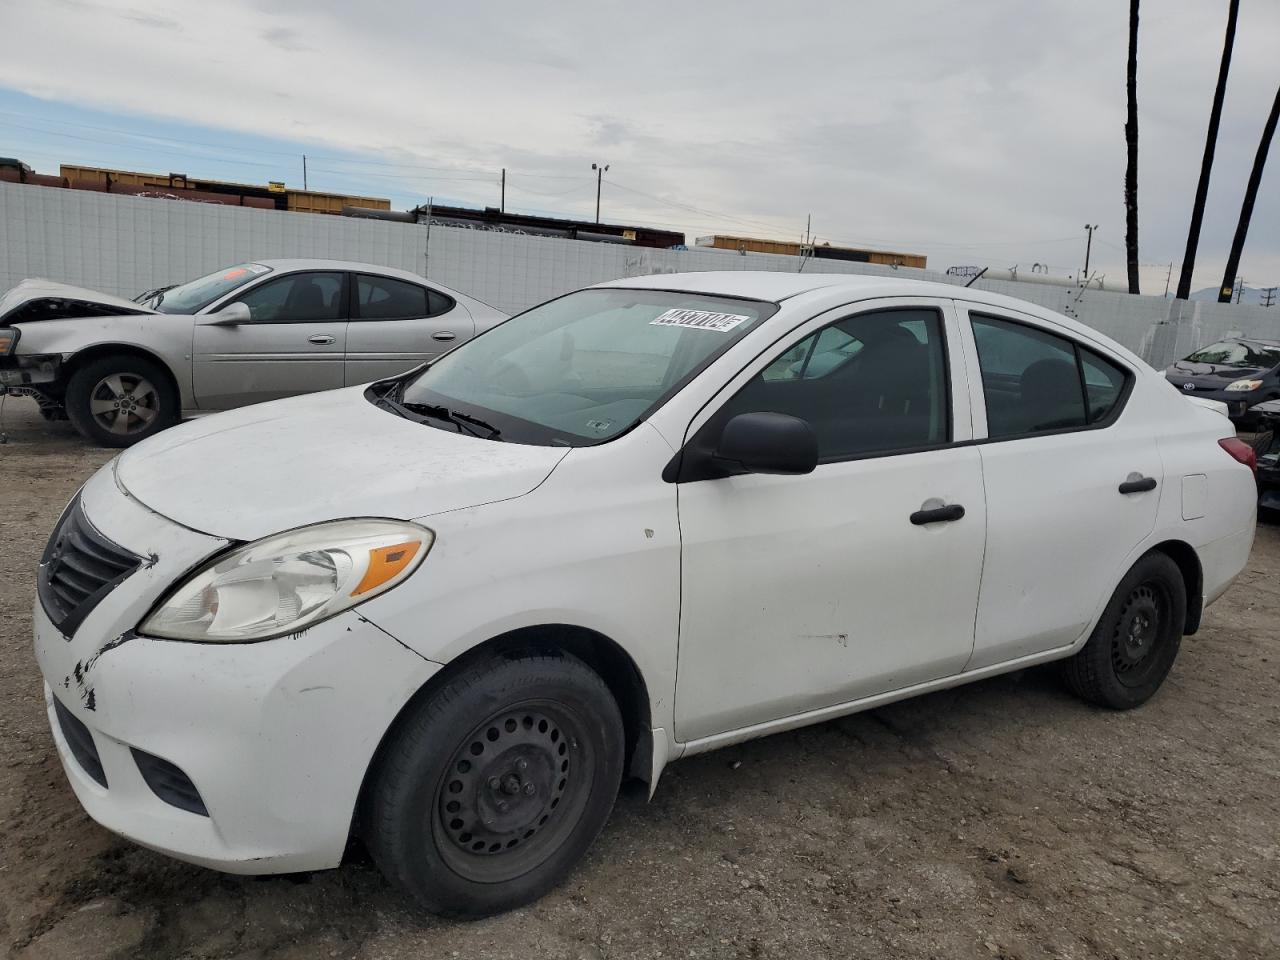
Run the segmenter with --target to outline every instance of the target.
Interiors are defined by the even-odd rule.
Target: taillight
[[[1235,436],[1218,440],[1219,445],[1234,459],[1240,463],[1249,467],[1256,476],[1257,470],[1257,457],[1255,449]]]

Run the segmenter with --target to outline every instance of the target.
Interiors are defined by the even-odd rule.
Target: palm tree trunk
[[[1277,93],[1263,131],[1245,193],[1240,215],[1230,251],[1218,300],[1222,302],[1229,302],[1249,226],[1252,213],[1271,142],[1274,136],[1280,116],[1280,87]]]
[[[1190,289],[1216,144],[1218,130],[1232,52],[1238,12],[1239,0],[1230,0],[1227,25],[1220,68],[1212,106],[1201,170],[1190,223],[1186,251],[1184,255],[1176,297],[1180,299],[1187,299],[1190,294]]]
[[[1125,179],[1124,198],[1126,213],[1126,247],[1129,293],[1139,294],[1138,255],[1138,218],[1137,195],[1138,161],[1138,124],[1136,87],[1137,79],[1137,55],[1139,8],[1139,0],[1130,0],[1129,35],[1129,46],[1127,68],[1127,117],[1125,125],[1125,136],[1127,148],[1127,166]]]

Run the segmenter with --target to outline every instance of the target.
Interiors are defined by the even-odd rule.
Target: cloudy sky
[[[809,213],[818,239],[927,253],[932,267],[1047,263],[1063,275],[1080,269],[1086,222],[1099,224],[1092,266],[1118,280],[1123,274],[1124,76],[1128,5],[1121,0],[852,3],[595,2],[430,4],[408,0],[218,0],[0,0],[0,151],[52,173],[62,161],[301,186],[301,154],[308,153],[310,187],[390,197],[397,208],[426,200],[497,204],[499,169],[508,168],[508,208],[589,216],[596,196],[591,162],[610,163],[603,190],[603,219],[674,227],[694,236],[716,232],[800,239]],[[1227,0],[1144,0],[1140,44],[1140,195],[1143,292],[1161,294],[1171,260],[1176,284],[1222,42]],[[1262,125],[1280,79],[1280,6],[1272,0],[1244,0],[1194,286],[1217,287]],[[1280,283],[1280,156],[1274,156],[1262,186],[1240,272],[1251,287]]]

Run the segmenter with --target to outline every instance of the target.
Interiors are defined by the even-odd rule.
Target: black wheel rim
[[[1126,687],[1135,688],[1147,685],[1163,667],[1164,654],[1168,644],[1167,630],[1171,619],[1169,594],[1161,584],[1148,581],[1135,587],[1122,605],[1112,639],[1111,652],[1113,668],[1119,682]]]
[[[439,783],[432,818],[432,833],[441,856],[459,875],[477,882],[494,883],[512,879],[539,865],[559,849],[582,815],[594,777],[594,756],[580,716],[566,705],[547,701],[529,701],[496,712],[461,741]]]

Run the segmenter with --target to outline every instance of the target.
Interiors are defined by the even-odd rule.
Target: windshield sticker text
[[[741,323],[750,319],[749,316],[688,309],[670,309],[649,322],[652,325],[673,326],[709,330],[720,332],[728,332]]]

